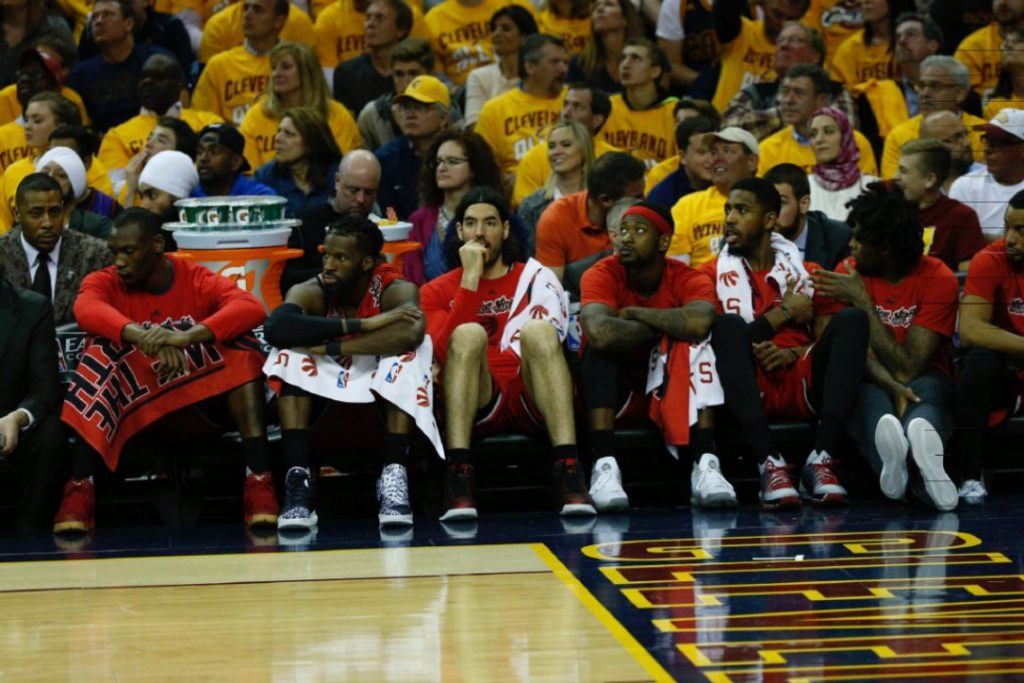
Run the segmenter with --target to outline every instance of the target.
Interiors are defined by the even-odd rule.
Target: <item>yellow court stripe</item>
[[[532,548],[557,578],[561,580],[580,601],[652,677],[654,681],[663,682],[675,681],[656,660],[596,598],[578,579],[551,551],[544,543],[532,543]]]

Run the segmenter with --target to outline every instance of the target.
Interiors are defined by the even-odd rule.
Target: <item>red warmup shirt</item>
[[[938,259],[927,255],[922,256],[916,268],[898,283],[891,283],[879,277],[862,277],[870,298],[883,325],[892,331],[897,344],[904,345],[910,325],[915,325],[934,331],[943,337],[935,352],[931,367],[951,375],[949,347],[955,326],[959,293],[956,277],[952,271]],[[848,274],[855,266],[855,260],[851,257],[842,262],[835,271]]]
[[[525,268],[525,263],[515,263],[506,275],[492,280],[481,279],[476,292],[461,288],[463,269],[458,268],[434,279],[420,289],[421,307],[427,319],[428,332],[432,340],[435,358],[443,364],[447,354],[449,338],[457,326],[467,323],[479,323],[488,334],[488,364],[492,371],[518,371],[519,357],[511,350],[500,352],[500,343],[509,315],[519,280]]]
[[[262,304],[255,296],[238,288],[234,282],[190,261],[170,256],[174,269],[171,283],[166,292],[155,294],[140,290],[128,290],[112,265],[84,277],[74,305],[74,315],[82,331],[120,343],[123,328],[130,323],[151,322],[161,324],[189,319],[210,329],[217,342],[227,341],[248,333],[264,322],[266,315]]]
[[[371,279],[355,313],[355,318],[362,319],[376,316],[382,312],[382,300],[384,292],[395,281],[403,279],[403,271],[387,263],[381,263],[374,268],[371,274]],[[327,298],[327,311],[325,317],[332,318],[348,318],[343,308],[330,299],[326,287],[323,292]],[[323,287],[322,275],[317,277]]]
[[[992,324],[1000,328],[1024,336],[1024,268],[1014,265],[1006,256],[1004,240],[1000,240],[983,249],[972,259],[965,284],[964,295],[978,296],[993,305]]]
[[[782,302],[783,294],[776,283],[768,278],[771,269],[753,271],[748,268],[747,272],[753,297],[752,306],[755,318],[762,316]],[[814,342],[813,332],[810,325],[801,325],[788,320],[782,327],[777,330],[771,340],[778,348],[791,348],[808,346]],[[828,316],[835,312],[835,302],[816,293],[812,299],[815,317]],[[699,268],[713,280],[717,281],[717,257]],[[804,267],[810,275],[821,267],[812,262],[805,262]],[[713,300],[719,313],[725,313],[722,302],[718,298],[717,293]]]
[[[934,229],[929,255],[943,261],[951,270],[956,271],[959,263],[969,260],[978,252],[986,247],[987,243],[981,230],[978,216],[972,208],[943,194],[938,201],[929,207],[919,211],[919,220],[925,230]]]

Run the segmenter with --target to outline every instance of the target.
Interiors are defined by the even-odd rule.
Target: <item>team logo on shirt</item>
[[[1024,315],[1024,299],[1018,297],[1014,297],[1007,303],[1007,310],[1010,315]]]
[[[881,322],[885,325],[889,327],[909,328],[918,311],[918,306],[903,307],[893,310],[889,310],[876,305],[876,312]]]

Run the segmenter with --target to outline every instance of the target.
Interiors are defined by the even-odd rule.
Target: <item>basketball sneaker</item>
[[[841,505],[847,503],[847,492],[840,482],[834,468],[836,461],[825,451],[813,451],[808,457],[801,472],[800,485],[799,487],[801,498],[817,505]]]
[[[882,464],[879,480],[880,489],[887,498],[898,501],[904,497],[908,481],[907,456],[909,446],[901,421],[892,414],[882,416],[876,426],[874,436],[874,443]]]
[[[911,455],[920,475],[925,499],[941,511],[955,510],[958,500],[957,489],[943,467],[944,449],[941,437],[933,426],[923,418],[915,418],[908,426],[907,431]]]
[[[792,467],[780,456],[769,456],[764,462],[759,465],[760,481],[759,499],[763,508],[769,510],[798,507],[800,503],[800,499],[789,473]]]
[[[611,512],[625,510],[629,507],[628,497],[622,486],[621,473],[614,457],[606,456],[597,460],[593,467],[589,494],[595,508],[599,512]]]
[[[987,490],[984,483],[980,480],[972,479],[967,479],[962,483],[958,493],[959,498],[966,504],[971,505],[979,505],[984,503],[987,496]]]
[[[475,499],[475,475],[473,466],[467,462],[463,464],[446,466],[444,481],[444,512],[440,518],[442,522],[472,521],[478,518]]]
[[[703,507],[732,507],[737,505],[737,498],[734,488],[722,474],[718,457],[711,453],[704,453],[699,460],[695,460],[691,472],[691,504]]]
[[[380,503],[380,508],[378,517],[380,526],[397,525],[411,525],[413,521],[413,514],[409,503],[407,473],[405,467],[399,464],[395,463],[385,466],[377,483],[377,496]]]
[[[282,511],[277,520],[278,530],[307,530],[316,526],[318,522],[317,514],[313,506],[313,486],[310,472],[307,468],[299,467],[292,467],[287,471],[285,483],[285,502]]]
[[[584,474],[576,457],[557,460],[553,467],[553,477],[562,506],[560,515],[595,515],[596,511],[587,492]]]
[[[64,488],[62,501],[54,522],[53,533],[90,533],[94,528],[95,500],[94,484],[91,479],[73,480],[67,482]]]
[[[275,525],[278,519],[279,507],[274,487],[273,479],[269,472],[258,474],[250,473],[246,476],[243,495],[244,519],[246,526],[261,525]]]

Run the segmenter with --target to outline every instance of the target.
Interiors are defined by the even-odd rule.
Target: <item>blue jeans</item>
[[[915,418],[923,418],[937,430],[945,444],[953,431],[954,383],[948,375],[932,369],[907,384],[920,399],[921,403],[909,404],[901,420],[904,431]],[[847,426],[847,434],[856,441],[861,455],[870,465],[876,474],[880,473],[882,465],[874,440],[875,429],[880,419],[887,414],[896,415],[894,403],[887,392],[873,384],[863,383],[855,406]]]

